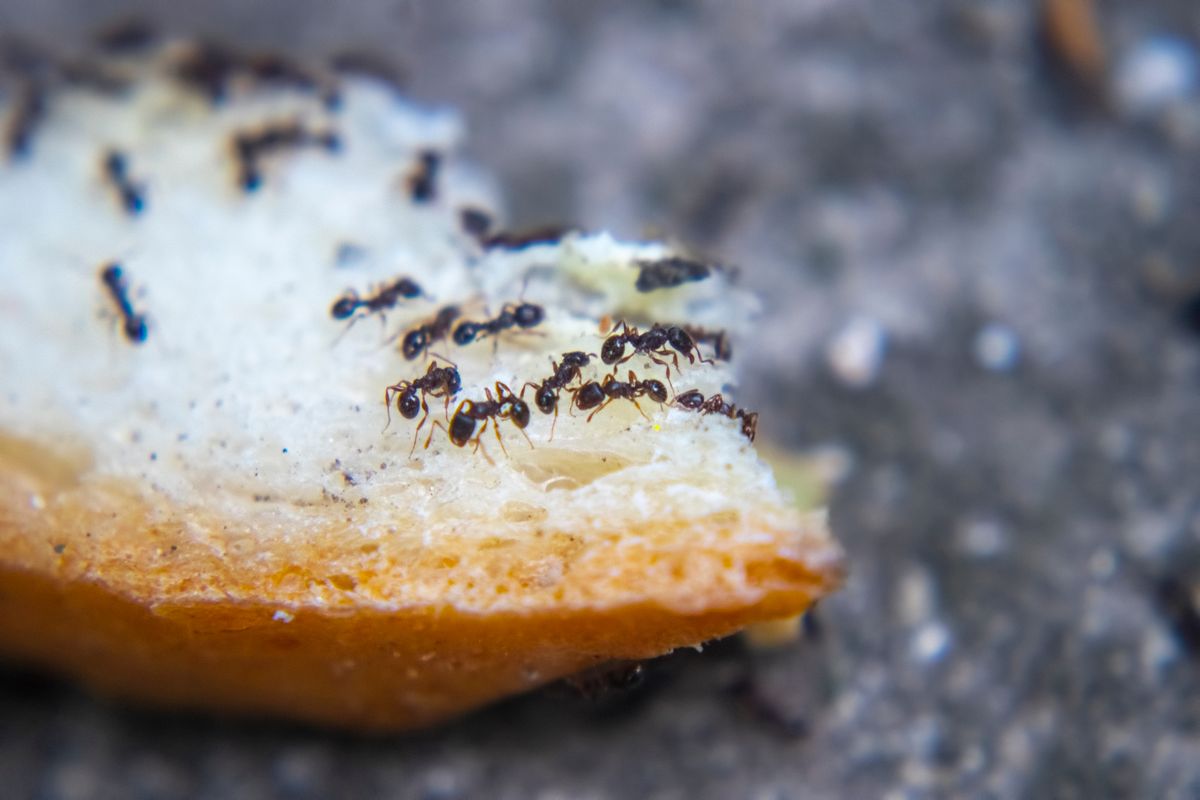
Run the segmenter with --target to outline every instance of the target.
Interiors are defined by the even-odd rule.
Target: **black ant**
[[[46,91],[41,82],[31,78],[23,81],[18,85],[10,117],[5,134],[5,144],[9,158],[13,160],[27,156],[31,149],[34,132],[45,116],[47,104]]]
[[[365,315],[393,308],[401,298],[414,299],[423,293],[421,287],[409,277],[401,277],[390,283],[386,284],[376,290],[375,294],[362,299],[354,289],[348,290],[336,300],[331,309],[331,316],[336,320],[343,320],[349,318],[361,309],[365,309]],[[351,325],[361,317],[356,317],[351,320]]]
[[[495,383],[496,394],[495,398],[489,389],[485,389],[486,401],[462,400],[450,421],[447,433],[452,443],[458,447],[463,447],[474,438],[475,444],[474,452],[480,448],[482,434],[491,421],[496,438],[506,456],[508,455],[499,431],[498,420],[509,418],[525,437],[531,448],[532,444],[524,430],[530,422],[530,411],[528,405],[511,391],[506,384],[499,381]],[[428,448],[433,435],[432,429],[424,447]],[[434,428],[443,426],[436,419],[433,424]],[[476,433],[477,423],[483,424]]]
[[[146,340],[148,333],[148,328],[144,315],[135,312],[128,296],[128,289],[123,271],[120,265],[114,262],[107,265],[101,272],[101,280],[117,305],[123,319],[123,330],[128,340],[134,344],[138,344]]]
[[[519,327],[526,330],[535,327],[544,320],[545,314],[543,307],[527,302],[516,304],[506,304],[495,319],[479,322],[464,321],[455,328],[453,335],[454,342],[461,347],[489,335],[493,336],[503,331],[515,327]]]
[[[127,158],[124,154],[116,150],[109,150],[103,160],[103,167],[105,174],[116,190],[126,211],[132,215],[137,215],[144,209],[145,205],[142,186],[132,181],[129,175]]]
[[[722,329],[708,329],[698,326],[685,325],[681,326],[698,345],[703,343],[712,345],[715,360],[729,362],[732,357],[732,347],[727,332]]]
[[[408,186],[411,199],[417,203],[427,203],[436,198],[436,181],[441,163],[441,156],[438,152],[431,150],[426,150],[419,153],[417,164],[408,178]]]
[[[678,256],[672,256],[655,261],[636,261],[635,265],[641,270],[634,286],[639,292],[647,293],[658,289],[678,287],[684,283],[703,280],[711,274],[712,268],[706,264]]]
[[[552,441],[557,420],[559,392],[572,381],[580,378],[580,369],[588,364],[590,359],[595,355],[577,351],[562,354],[561,363],[551,360],[553,373],[538,384],[528,381],[522,389],[522,397],[525,388],[532,386],[535,390],[535,405],[544,414],[554,414],[550,439]]]
[[[615,399],[626,399],[632,402],[642,416],[647,417],[635,398],[647,396],[661,405],[667,401],[668,396],[666,387],[656,379],[639,380],[633,371],[629,371],[629,382],[618,381],[612,374],[605,376],[603,383],[591,381],[580,387],[573,396],[573,406],[585,411],[594,408],[587,418],[587,422]]]
[[[253,133],[244,132],[235,135],[234,148],[239,164],[240,174],[239,181],[244,191],[251,192],[261,187],[262,179],[259,163],[262,156],[272,151],[311,145],[321,147],[330,152],[335,152],[341,148],[341,138],[334,132],[313,133],[297,122],[286,122],[272,125]]]
[[[676,326],[664,327],[656,324],[649,330],[642,333],[622,320],[620,332],[614,333],[604,341],[601,351],[601,360],[608,365],[618,365],[641,353],[645,354],[651,361],[665,368],[667,380],[670,384],[670,366],[662,358],[669,355],[677,371],[679,366],[678,355],[667,349],[668,345],[679,353],[686,355],[690,363],[695,363],[698,354],[702,363],[714,363],[700,356],[698,348],[691,336],[683,328]],[[625,355],[626,344],[632,346],[632,353]]]
[[[409,360],[413,360],[419,355],[427,350],[431,344],[446,337],[454,321],[460,314],[460,309],[453,305],[449,305],[439,310],[433,319],[408,331],[403,338],[401,347],[404,357]]]
[[[756,439],[758,413],[746,411],[726,402],[721,394],[717,393],[706,399],[698,390],[693,389],[676,395],[674,403],[688,410],[695,411],[702,414],[710,414],[717,413],[732,419],[738,419],[741,423],[741,432],[752,442]]]
[[[415,431],[410,456],[415,447],[419,432],[429,415],[429,409],[426,401],[427,397],[445,397],[447,413],[450,398],[461,390],[461,378],[456,366],[438,367],[436,362],[431,362],[425,374],[412,380],[403,380],[385,389],[385,406],[390,427],[390,407],[393,396],[395,397],[397,410],[405,419],[414,419],[421,410],[424,414]]]

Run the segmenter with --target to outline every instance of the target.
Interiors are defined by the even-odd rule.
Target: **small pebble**
[[[1018,364],[1020,353],[1020,343],[1016,333],[1010,328],[1000,323],[989,323],[977,332],[974,343],[975,358],[983,368],[995,372],[1006,372],[1011,370]]]
[[[1119,104],[1127,113],[1136,116],[1152,114],[1178,102],[1194,91],[1200,69],[1195,49],[1187,42],[1172,36],[1155,36],[1144,40],[1120,60],[1114,78],[1114,91]]]
[[[861,389],[871,386],[877,379],[882,366],[887,344],[887,333],[880,323],[868,317],[855,317],[842,327],[828,344],[826,351],[827,361],[835,376],[844,384],[852,388]]]

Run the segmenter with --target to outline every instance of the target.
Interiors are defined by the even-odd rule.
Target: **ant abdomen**
[[[600,384],[594,381],[590,381],[582,386],[575,392],[573,402],[578,409],[583,410],[588,410],[596,407],[603,403],[606,398],[606,394]]]
[[[667,401],[668,396],[666,387],[659,381],[655,379],[646,379],[643,383],[646,393],[656,402],[661,404]]]
[[[624,354],[625,350],[625,341],[623,336],[619,335],[613,335],[604,341],[601,351],[601,360],[607,365],[612,365],[620,361]]]
[[[704,395],[699,391],[693,389],[676,395],[675,404],[679,405],[689,410],[699,410],[703,405],[705,401]]]
[[[414,419],[420,411],[421,406],[415,387],[411,387],[402,393],[401,392],[397,400],[397,409],[402,416],[407,419]]]
[[[548,415],[554,412],[557,406],[557,395],[553,389],[547,386],[540,387],[535,396],[535,403],[541,412]]]

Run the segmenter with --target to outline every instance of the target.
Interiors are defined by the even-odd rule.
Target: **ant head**
[[[659,381],[655,379],[649,379],[644,382],[644,386],[648,395],[656,402],[664,404],[667,400],[667,391],[664,385]]]
[[[449,370],[446,381],[446,385],[447,389],[451,395],[456,394],[461,390],[461,377],[456,367],[450,367],[446,370]]]
[[[562,366],[582,367],[587,365],[589,361],[589,354],[594,358],[594,354],[590,354],[579,351],[574,351],[562,354]]]
[[[333,305],[331,309],[331,316],[337,320],[342,320],[347,318],[352,315],[359,305],[359,299],[351,292],[338,299]]]

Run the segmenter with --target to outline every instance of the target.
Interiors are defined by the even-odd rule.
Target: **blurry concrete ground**
[[[1036,5],[999,0],[586,3],[543,0],[443,4],[407,2],[136,3],[0,0],[0,30],[77,43],[100,22],[137,9],[173,32],[204,32],[309,54],[358,45],[393,54],[406,68],[416,98],[460,107],[471,126],[473,155],[502,179],[515,224],[566,220],[625,234],[667,234],[741,267],[745,282],[764,291],[769,309],[756,338],[739,344],[749,404],[763,410],[762,435],[819,454],[840,472],[831,517],[853,567],[848,587],[818,610],[819,628],[801,644],[774,654],[750,654],[730,642],[654,666],[648,691],[591,708],[551,690],[416,737],[370,741],[281,728],[146,715],[111,707],[35,677],[8,674],[0,684],[0,785],[5,796],[70,797],[542,797],[1200,797],[1200,336],[1200,7],[1191,0],[1097,4],[1107,63],[1089,79],[1061,70],[1062,52],[1039,45]]]

